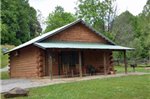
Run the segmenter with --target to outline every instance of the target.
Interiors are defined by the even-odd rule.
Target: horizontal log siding
[[[80,23],[77,24],[63,31],[62,32],[50,37],[44,41],[52,40],[57,41],[55,40],[62,41],[71,41],[76,42],[74,41],[83,42],[96,42],[103,43],[107,43],[107,42],[104,38],[100,37],[100,36],[89,29],[82,24]]]
[[[100,69],[100,73],[103,73],[104,71],[104,67],[103,69],[104,65],[104,57],[103,59],[104,55],[104,52],[102,51],[94,51],[90,50],[92,51],[84,51],[83,58],[84,56],[83,60],[84,62],[84,66],[91,65],[95,67],[96,69]],[[110,53],[113,53],[111,51],[107,51],[106,54],[106,65],[107,67],[106,68],[108,73],[110,70],[109,68],[113,68],[113,65],[109,63],[112,63],[109,61],[111,61],[109,57]]]
[[[28,46],[19,50],[18,52],[18,56],[15,56],[15,52],[12,52],[10,55],[10,76],[13,77],[35,77],[39,76],[37,74],[37,56],[38,58],[37,54],[38,55],[37,53],[39,53],[39,48],[38,48],[34,46],[30,45],[31,46]]]

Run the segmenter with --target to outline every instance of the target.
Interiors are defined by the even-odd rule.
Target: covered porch
[[[43,49],[44,53],[43,58],[45,64],[41,68],[41,75],[46,76],[50,76],[51,79],[55,78],[70,77],[81,77],[91,75],[103,75],[114,74],[115,72],[114,68],[113,67],[113,59],[112,52],[115,51],[121,51],[124,53],[124,57],[125,73],[127,73],[126,51],[127,50],[131,48],[129,48],[113,45],[107,45],[96,43],[79,43],[61,42],[52,42],[50,43],[35,43],[35,45]]]
[[[46,76],[51,75],[52,72],[52,76],[59,77],[75,77],[80,76],[80,77],[88,75],[105,74],[111,74],[111,71],[113,74],[113,64],[112,55],[111,51],[107,51],[91,50],[84,50],[66,49],[48,49],[47,54],[48,55],[46,61],[47,59],[47,65],[44,65],[47,67],[45,67],[47,71],[46,72]]]

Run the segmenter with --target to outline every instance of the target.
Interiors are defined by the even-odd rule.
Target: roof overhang
[[[116,45],[111,45],[98,43],[94,43],[80,42],[42,42],[38,43],[34,43],[34,45],[43,49],[53,48],[68,49],[92,49],[107,50],[133,50],[134,48],[125,47]]]
[[[29,45],[33,44],[37,42],[40,42],[45,39],[58,33],[59,33],[64,30],[80,22],[83,24],[95,33],[97,34],[109,42],[110,44],[115,45],[115,43],[113,42],[101,33],[100,33],[95,30],[90,26],[83,21],[82,19],[79,19],[73,22],[68,24],[56,29],[41,35],[31,40],[16,47],[12,49],[5,53],[5,54],[19,49]]]

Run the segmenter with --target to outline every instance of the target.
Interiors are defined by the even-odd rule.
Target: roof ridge
[[[37,42],[42,41],[44,39],[48,38],[48,37],[56,34],[59,33],[64,30],[74,25],[74,24],[78,24],[76,23],[80,22],[85,25],[85,26],[91,30],[95,33],[97,34],[106,40],[110,43],[114,45],[117,45],[115,43],[110,40],[105,36],[101,33],[97,32],[97,31],[87,24],[81,19],[78,19],[74,21],[61,27],[55,29],[49,32],[45,33],[30,40],[12,49],[5,53],[9,53],[10,52],[24,47],[34,43]]]

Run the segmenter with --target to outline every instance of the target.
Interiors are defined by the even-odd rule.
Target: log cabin
[[[10,66],[9,73],[11,78],[28,77],[36,78],[37,77],[50,77],[51,79],[59,77],[81,77],[89,75],[106,75],[116,73],[114,72],[113,61],[113,54],[112,56],[113,51],[120,51],[124,52],[125,73],[127,73],[126,51],[127,50],[132,50],[132,48],[125,47],[117,45],[105,36],[100,33],[96,31],[90,26],[85,23],[82,19],[80,19],[71,23],[44,34],[41,35],[25,43],[20,45],[9,51],[8,52],[10,61],[9,62],[9,68]]]

